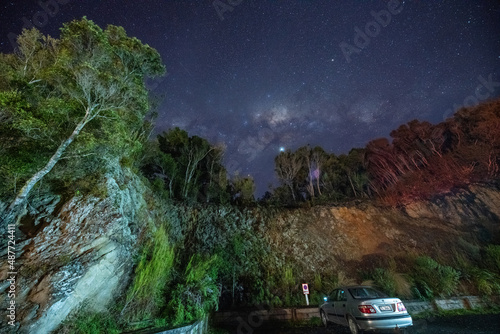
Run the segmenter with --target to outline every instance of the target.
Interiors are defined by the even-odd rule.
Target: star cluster
[[[339,154],[364,145],[372,139],[388,135],[391,130],[413,119],[426,120],[436,124],[450,116],[456,108],[500,96],[500,4],[489,0],[459,1],[382,0],[372,1],[250,1],[170,1],[150,0],[141,2],[112,0],[100,1],[43,0],[39,2],[3,2],[0,15],[1,29],[0,47],[2,52],[11,52],[13,40],[23,27],[36,26],[44,33],[56,36],[62,23],[85,15],[103,27],[109,24],[121,25],[133,36],[157,49],[162,55],[168,74],[163,78],[148,81],[148,86],[159,100],[155,134],[177,126],[214,143],[223,142],[226,146],[226,163],[231,173],[252,174],[257,182],[259,196],[273,180],[273,159],[280,151],[297,148],[306,144],[322,146],[325,150]]]

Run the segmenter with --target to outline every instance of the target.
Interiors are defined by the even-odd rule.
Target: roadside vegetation
[[[319,304],[336,285],[370,281],[389,294],[407,298],[429,299],[457,294],[474,294],[487,297],[500,294],[500,245],[458,245],[454,257],[433,258],[425,254],[412,254],[376,264],[373,268],[359,268],[357,274],[343,272],[319,273],[307,278],[296,264],[274,255],[266,238],[269,225],[283,208],[355,200],[376,200],[395,206],[445,193],[473,182],[498,182],[500,151],[500,101],[494,101],[472,108],[460,110],[453,118],[436,125],[414,120],[391,133],[392,140],[378,139],[342,155],[327,153],[322,148],[306,146],[279,154],[275,160],[275,170],[281,184],[258,201],[254,197],[255,185],[251,176],[229,175],[223,164],[224,148],[176,127],[151,139],[153,109],[143,78],[164,74],[164,69],[157,51],[126,35],[121,27],[109,26],[104,30],[85,18],[64,25],[59,40],[43,35],[35,29],[25,30],[19,39],[19,50],[14,54],[0,54],[0,175],[0,198],[4,208],[2,224],[10,222],[25,211],[28,198],[53,193],[67,199],[76,196],[107,197],[107,191],[102,182],[106,173],[112,173],[115,165],[131,170],[148,186],[144,195],[151,218],[141,228],[135,268],[126,292],[104,313],[81,312],[72,316],[60,329],[59,333],[113,333],[134,328],[179,326],[190,323],[217,309],[267,305],[274,307],[304,305],[300,283],[310,281],[311,304]]]

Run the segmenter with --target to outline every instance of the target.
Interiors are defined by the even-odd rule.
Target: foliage
[[[457,288],[460,276],[460,273],[451,267],[442,265],[429,257],[425,256],[421,256],[415,259],[412,274],[411,272],[415,285],[415,293],[418,297],[427,299],[428,298],[432,298],[436,296],[450,296]]]
[[[412,298],[411,287],[411,282],[409,282],[405,275],[402,274],[395,271],[395,262],[389,265],[389,268],[375,268],[371,276],[375,285],[382,291],[386,293],[391,296],[396,296],[402,298]]]
[[[480,295],[486,296],[490,296],[500,294],[500,276],[486,269],[481,269],[476,267],[472,267],[470,272],[472,280],[475,284]]]
[[[96,313],[83,311],[68,319],[63,324],[58,330],[59,333],[84,334],[103,334],[101,333],[116,334],[123,332],[115,319],[115,316],[108,312]]]
[[[377,286],[384,292],[391,296],[396,296],[396,284],[394,279],[393,276],[389,270],[382,268],[376,268],[373,274],[373,279],[376,286]]]
[[[297,286],[298,284],[295,277],[294,278],[293,269],[290,267],[284,267],[284,272],[282,276],[281,286],[284,291],[284,299],[285,305],[290,305],[292,304],[291,299],[292,294],[294,290],[297,290]]]
[[[25,30],[18,38],[19,49],[13,54],[1,55],[0,60],[0,69],[2,73],[0,81],[0,141],[8,143],[1,148],[2,164],[1,175],[13,181],[0,189],[0,195],[12,197],[13,191],[17,196],[10,206],[12,211],[24,203],[32,188],[49,173],[56,174],[55,179],[62,177],[74,180],[75,165],[79,170],[88,167],[93,171],[98,169],[97,165],[105,166],[107,161],[137,154],[145,137],[140,134],[143,129],[143,118],[149,110],[148,93],[144,83],[144,77],[162,74],[164,70],[159,54],[155,50],[136,39],[127,36],[123,28],[110,25],[104,31],[87,18],[64,24],[60,39],[43,36],[37,29]],[[78,164],[83,161],[93,161],[89,164]]]
[[[189,136],[187,132],[178,128],[174,128],[157,136],[157,141],[150,148],[142,163],[141,170],[150,181],[158,185],[162,182],[168,198],[181,201],[205,203],[226,204],[231,200],[240,204],[247,204],[253,202],[253,195],[255,188],[252,178],[235,178],[231,185],[227,176],[227,172],[222,163],[224,149],[223,145],[212,145],[206,140],[197,136]]]
[[[464,186],[472,182],[487,181],[498,179],[500,158],[500,100],[483,103],[475,107],[461,109],[451,118],[441,123],[435,125],[425,122],[414,120],[391,132],[392,142],[384,138],[373,140],[366,146],[366,162],[373,190],[379,194],[386,202],[394,205],[407,203],[413,200],[428,199],[435,195],[448,192],[455,187]]]
[[[125,306],[121,312],[130,320],[144,320],[156,314],[164,304],[164,289],[169,280],[174,261],[174,253],[172,248],[169,244],[168,238],[164,228],[160,226],[143,248],[138,264],[136,268],[133,282],[128,291]]]
[[[302,146],[294,152],[288,150],[279,154],[275,159],[275,170],[282,187],[274,188],[273,195],[266,201],[271,202],[275,200],[283,204],[292,204],[302,200],[342,200],[368,196],[368,178],[363,163],[364,149],[353,149],[346,155],[329,154],[319,147]]]
[[[253,178],[250,176],[244,177],[238,176],[240,175],[235,175],[231,181],[231,186],[232,202],[239,205],[243,206],[247,206],[252,205],[255,201],[254,195],[255,191],[255,184]]]
[[[276,286],[275,280],[278,278],[268,275],[265,279],[261,280],[256,280],[252,282],[250,287],[251,293],[249,299],[250,305],[267,305],[271,307],[279,307],[284,306],[282,299],[272,291]]]
[[[170,228],[169,232],[172,241],[177,245],[176,256],[178,263],[188,263],[192,256],[203,254],[213,256],[217,255],[218,260],[218,284],[220,285],[221,299],[224,305],[237,305],[248,299],[243,293],[253,291],[253,282],[265,279],[265,273],[263,269],[267,264],[267,260],[271,251],[262,238],[259,231],[264,228],[262,218],[257,218],[268,214],[268,210],[256,208],[252,211],[228,205],[205,205],[197,204],[185,205],[177,204],[167,204],[166,218],[169,222]]]
[[[446,193],[457,187],[463,187],[473,182],[497,180],[500,175],[500,100],[494,100],[475,107],[461,109],[452,118],[435,125],[425,121],[412,120],[389,133],[392,139],[380,138],[370,141],[365,148],[352,149],[349,153],[337,156],[326,152],[320,147],[302,146],[294,152],[290,151],[282,152],[275,158],[275,172],[281,184],[265,199],[269,203],[275,203],[283,205],[295,205],[300,201],[323,202],[345,200],[367,197],[376,195],[387,204],[398,205],[417,200],[428,199],[436,195]]]
[[[485,249],[484,259],[485,265],[488,269],[495,273],[500,274],[500,245],[488,245]]]
[[[180,281],[175,287],[172,293],[168,304],[169,310],[169,316],[172,325],[176,326],[188,323],[199,319],[212,310],[216,310],[218,306],[219,288],[217,284],[218,260],[217,256],[207,257],[199,255],[193,255],[188,263]]]

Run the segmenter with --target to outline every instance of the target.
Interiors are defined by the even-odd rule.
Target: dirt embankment
[[[279,260],[285,263],[293,263],[300,271],[302,276],[313,278],[315,273],[334,272],[355,273],[359,267],[372,267],[389,258],[402,258],[410,254],[425,254],[435,257],[452,257],[454,251],[465,252],[480,245],[500,242],[500,188],[492,186],[472,186],[468,189],[460,190],[453,194],[440,197],[428,202],[417,202],[403,208],[390,208],[378,205],[373,202],[359,202],[344,206],[318,206],[307,209],[299,209],[284,211],[277,215],[268,225],[270,229],[266,237],[274,249]]]

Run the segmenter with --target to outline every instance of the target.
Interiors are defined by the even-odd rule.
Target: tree
[[[8,121],[8,127],[20,135],[38,143],[48,143],[52,151],[49,158],[28,178],[8,208],[8,214],[4,216],[7,221],[14,219],[18,212],[24,208],[26,200],[34,186],[51,171],[69,151],[75,154],[89,153],[99,142],[106,141],[117,153],[130,141],[131,133],[141,128],[144,116],[149,110],[148,94],[144,82],[145,77],[159,75],[165,71],[157,51],[135,38],[128,37],[123,28],[110,25],[105,31],[89,20],[84,18],[63,25],[59,41],[42,35],[36,29],[24,30],[18,40],[19,48],[15,54],[2,56],[2,71],[7,74],[1,85],[0,100],[2,111]],[[71,145],[78,140],[78,145]]]
[[[227,181],[227,173],[225,169],[222,165],[222,161],[224,152],[224,147],[220,145],[213,145],[203,138],[196,136],[189,136],[187,132],[177,127],[165,132],[157,137],[158,141],[159,155],[165,155],[169,161],[173,161],[174,167],[170,162],[168,170],[171,172],[164,175],[163,180],[168,180],[170,196],[182,200],[191,199],[208,202],[218,199],[223,202],[226,193]],[[151,179],[160,175],[160,174],[153,175],[159,170],[164,169],[161,162],[165,157],[160,159],[156,158],[147,161],[142,168],[146,175]]]
[[[328,159],[328,155],[321,147],[317,146],[312,148],[308,145],[298,149],[295,154],[297,154],[301,157],[302,165],[306,174],[305,181],[306,182],[305,187],[309,194],[311,198],[315,197],[315,185],[319,196],[322,196],[320,184],[320,179],[322,175],[324,165]]]
[[[353,193],[354,197],[363,196],[368,187],[368,177],[365,169],[363,165],[365,150],[363,149],[355,148],[351,149],[347,155],[340,155],[338,159],[338,167],[344,174],[347,178],[348,182]],[[347,189],[346,194],[347,196]]]
[[[210,151],[207,157],[205,167],[206,172],[205,175],[209,179],[204,181],[206,202],[209,203],[217,198],[220,203],[228,203],[230,195],[227,193],[228,183],[227,171],[222,164],[223,159],[226,148],[224,144],[214,145],[212,151]]]
[[[254,194],[256,189],[254,181],[251,176],[244,177],[238,176],[240,175],[235,175],[231,181],[232,185],[233,201],[241,205],[247,205],[255,202]]]
[[[296,177],[302,166],[302,158],[297,154],[287,150],[287,151],[280,153],[275,159],[275,170],[280,181],[289,188],[294,202],[296,201],[295,190],[295,186],[297,183]]]

